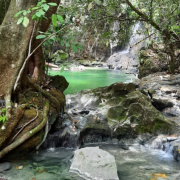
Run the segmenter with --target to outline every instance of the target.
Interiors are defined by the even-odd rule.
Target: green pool
[[[81,71],[63,71],[62,73],[59,71],[54,71],[50,70],[48,73],[51,75],[63,75],[69,83],[69,87],[66,89],[64,93],[67,94],[74,94],[86,89],[93,89],[98,87],[102,87],[110,85],[116,82],[120,82],[133,81],[131,80],[135,78],[135,76],[131,74],[126,74],[119,71],[110,70],[101,68],[91,68]]]

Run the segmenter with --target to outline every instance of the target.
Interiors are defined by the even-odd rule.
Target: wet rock
[[[173,107],[175,104],[174,103],[170,98],[166,97],[153,96],[153,98],[152,99],[155,105],[156,109],[161,110],[162,110],[168,107]]]
[[[163,149],[163,143],[167,142],[167,138],[163,135],[159,135],[156,139],[154,139],[151,145],[151,148],[158,149]]]
[[[81,119],[77,122],[76,127],[82,131],[82,130],[94,128],[92,129],[99,129],[103,130],[101,129],[107,130],[108,126],[108,121],[107,117],[99,113],[94,115],[91,114],[83,118],[79,118]]]
[[[0,163],[0,173],[2,173],[2,172],[10,169],[11,168],[11,164],[8,162],[4,162],[6,163]]]
[[[171,108],[167,108],[163,109],[162,113],[164,113],[162,114],[168,117],[178,117],[180,114],[180,110],[178,106],[175,106]]]
[[[75,153],[72,164],[70,168],[70,172],[73,173],[74,173],[84,178],[85,179],[89,179],[96,180],[94,179],[101,180],[119,180],[117,173],[117,169],[115,159],[112,155],[107,152],[103,150],[99,149],[99,147],[86,147],[88,148],[83,148],[76,151],[75,152]]]
[[[71,126],[68,126],[64,128],[63,128],[57,132],[55,132],[49,135],[48,136],[46,140],[43,145],[43,149],[44,148],[48,149],[46,148],[57,147],[65,147],[76,148],[78,146],[78,142],[80,131],[73,125],[69,125]]]

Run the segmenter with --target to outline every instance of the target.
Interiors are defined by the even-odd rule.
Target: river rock
[[[75,153],[72,164],[71,163],[70,172],[73,173],[74,173],[87,180],[119,180],[117,173],[117,169],[115,160],[114,156],[103,150],[99,149],[99,147],[87,147],[75,151]]]
[[[11,164],[8,162],[4,162],[6,163],[0,163],[0,173],[2,173],[2,172],[10,169],[11,168]]]

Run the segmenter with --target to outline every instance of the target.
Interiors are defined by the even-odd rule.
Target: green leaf
[[[62,23],[64,22],[64,20],[62,16],[58,15],[57,16],[58,20]]]
[[[23,16],[19,18],[17,22],[17,24],[21,24],[24,18]]]
[[[45,16],[42,17],[45,18],[47,20],[49,19]]]
[[[37,11],[35,14],[37,17],[40,17],[44,15],[44,11],[42,10]]]
[[[26,27],[27,27],[29,23],[29,19],[26,17],[24,17],[23,22],[23,26]]]
[[[24,12],[24,10],[20,11],[13,16],[16,17],[20,15],[20,14]]]
[[[1,113],[6,112],[6,108],[2,108]]]
[[[75,46],[79,49],[83,50],[84,49],[83,46],[79,45]]]
[[[36,39],[42,39],[46,37],[46,35],[40,35],[36,36]]]
[[[52,16],[52,20],[53,26],[55,26],[56,28],[57,24],[57,17],[54,13]]]
[[[66,69],[70,70],[70,67],[68,66],[66,66]]]
[[[26,16],[27,14],[26,10],[25,12],[24,10],[23,15]]]
[[[54,6],[58,6],[57,5],[56,3],[48,3],[48,5]]]
[[[62,39],[60,43],[61,43],[61,46],[64,46],[64,41]]]
[[[41,8],[39,11],[39,13],[42,17],[45,13],[45,10],[44,12]]]
[[[33,7],[32,10],[36,10],[40,8],[38,7]]]
[[[49,5],[45,4],[43,4],[42,7],[46,12],[49,8]]]
[[[78,50],[76,46],[72,44],[71,46],[72,50],[76,53]]]
[[[65,43],[66,47],[70,47],[70,44],[67,42]]]
[[[60,71],[62,73],[64,71],[64,67],[62,67]]]
[[[35,13],[32,17],[33,20],[37,20],[38,17],[37,17]]]

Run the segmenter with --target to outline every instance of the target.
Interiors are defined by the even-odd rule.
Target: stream
[[[160,150],[150,149],[149,147],[136,144],[130,145],[128,149],[124,149],[118,144],[105,144],[97,144],[85,145],[88,146],[98,146],[102,149],[107,151],[114,156],[116,161],[119,179],[122,180],[164,180],[162,179],[171,180],[180,180],[180,168],[179,163],[174,161],[172,155]],[[74,180],[72,179],[80,180],[79,176],[71,176],[68,171],[70,166],[74,149],[56,148],[57,149],[51,148],[50,149],[41,151],[37,154],[32,154],[24,160],[11,161],[12,167],[10,170],[4,172],[1,177],[7,178],[9,180]],[[19,170],[18,168],[22,166],[24,167]]]

